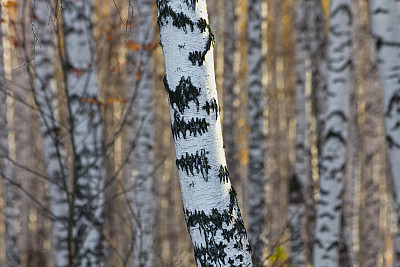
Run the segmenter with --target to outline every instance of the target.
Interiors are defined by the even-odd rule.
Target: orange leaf
[[[114,67],[112,71],[114,72],[118,72],[121,71],[121,68],[117,66],[115,67]]]
[[[16,48],[19,47],[19,41],[17,37],[13,36],[8,38],[10,39],[9,40],[12,45]]]
[[[136,75],[136,80],[140,81],[138,80],[140,80],[142,75],[142,71],[140,70]]]
[[[114,40],[114,36],[110,35],[107,36],[107,41],[110,42]]]
[[[16,1],[7,1],[5,5],[6,8],[15,8],[19,6],[19,3]]]
[[[140,80],[143,73],[142,68],[144,66],[144,62],[142,61],[141,61],[139,66],[138,67],[137,73],[136,76],[136,80],[140,81],[138,80]]]
[[[150,51],[156,49],[158,45],[158,43],[152,43],[154,44],[149,44],[144,47],[144,49]]]
[[[133,41],[128,41],[127,45],[128,49],[132,51],[136,51],[142,49],[142,45],[139,44]]]
[[[75,73],[76,77],[79,78],[80,78],[80,77],[83,73],[84,71],[82,69],[74,68],[70,70],[71,73]]]
[[[102,105],[102,102],[95,98],[91,100],[93,101],[92,102],[93,104]]]
[[[91,98],[81,98],[81,102],[84,103],[93,104],[102,105],[103,103],[97,99],[95,98],[89,99]]]
[[[114,103],[114,102],[118,102],[122,104],[126,104],[127,102],[126,100],[122,99],[121,98],[117,96],[118,97],[109,97],[106,102],[107,105],[110,105]]]
[[[81,102],[84,103],[91,103],[91,99],[85,98],[81,98]]]

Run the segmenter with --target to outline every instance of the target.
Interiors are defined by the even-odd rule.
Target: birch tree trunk
[[[74,170],[73,178],[73,189],[70,210],[73,214],[73,227],[69,229],[69,235],[73,234],[74,246],[70,245],[70,265],[79,266],[103,266],[103,246],[102,242],[103,208],[103,152],[101,122],[98,97],[98,88],[96,78],[96,72],[91,18],[92,12],[92,1],[88,0],[81,1],[65,0],[62,6],[63,29],[65,44],[65,60],[64,65],[66,80],[66,87],[68,99],[69,117],[72,132],[71,136],[72,142]]]
[[[12,184],[15,178],[14,166],[9,162],[9,128],[7,120],[7,97],[8,85],[6,81],[5,75],[4,60],[3,56],[4,52],[3,43],[3,34],[2,25],[0,25],[0,161],[0,172],[4,186],[6,204],[5,211],[5,221],[6,227],[5,231],[6,259],[6,265],[12,267],[17,267],[21,265],[20,260],[20,251],[18,243],[18,237],[17,228],[19,213],[16,205],[19,200],[19,196],[15,188]],[[2,8],[0,4],[0,21],[2,18]]]
[[[237,0],[224,0],[224,40],[224,52],[223,59],[224,57],[223,78],[223,134],[226,154],[230,156],[227,159],[227,164],[230,170],[230,176],[236,188],[240,183],[240,173],[239,169],[240,165],[235,137],[235,133],[238,111],[235,105],[236,93],[235,95],[236,75],[234,68],[235,63],[236,43],[237,39],[235,30],[236,22],[236,17],[235,10]]]
[[[374,0],[370,0],[369,4],[372,26],[372,35],[375,41],[380,79],[383,92],[383,104],[384,110],[386,138],[389,151],[389,157],[391,169],[391,173],[394,181],[395,203],[397,211],[398,221],[397,225],[400,226],[400,167],[399,163],[400,159],[400,90],[399,82],[400,76],[400,30],[398,18],[399,14],[398,3],[394,0],[384,0],[378,1]],[[394,239],[394,261],[393,266],[400,266],[400,227],[399,226]]]
[[[46,172],[49,183],[49,187],[50,209],[53,217],[53,221],[51,233],[53,249],[52,249],[55,266],[68,266],[68,232],[67,230],[69,209],[68,204],[67,193],[68,193],[64,151],[62,144],[62,139],[59,132],[59,120],[58,111],[54,110],[53,95],[51,84],[54,74],[54,67],[53,63],[54,51],[54,40],[51,8],[46,0],[38,0],[34,2],[33,13],[34,46],[35,71],[34,98],[39,110],[40,120],[40,130],[42,135],[43,143],[44,161],[46,165]]]
[[[169,100],[171,113],[171,125],[176,151],[176,164],[178,168],[187,226],[193,243],[196,261],[198,266],[252,266],[250,252],[250,247],[239,209],[236,194],[230,182],[224,153],[215,80],[213,57],[213,48],[214,38],[209,25],[206,4],[206,0],[157,0],[158,16],[158,23],[166,66],[166,74],[164,81]]]
[[[138,90],[136,99],[135,110],[137,112],[136,121],[134,122],[136,131],[132,134],[137,135],[137,141],[134,150],[134,157],[133,162],[135,171],[132,209],[134,212],[133,225],[135,233],[135,241],[133,254],[134,266],[141,267],[149,267],[154,266],[154,252],[153,235],[155,223],[155,201],[156,197],[153,190],[154,178],[154,156],[155,138],[153,90],[153,83],[152,75],[153,71],[152,56],[152,43],[154,39],[154,26],[153,28],[154,17],[153,10],[154,0],[137,0],[135,9],[136,17],[135,23],[133,27],[132,41],[143,47],[140,50],[131,52],[128,56],[128,66],[131,72],[128,82],[129,90]],[[135,89],[135,84],[139,85]]]
[[[248,121],[249,125],[248,142],[249,153],[248,174],[248,184],[249,202],[248,200],[249,214],[248,222],[249,224],[249,239],[253,249],[252,255],[254,266],[262,266],[263,258],[265,232],[267,228],[266,221],[265,185],[266,183],[264,162],[265,148],[264,123],[264,97],[262,85],[262,64],[263,60],[262,51],[262,29],[261,27],[263,19],[262,14],[262,0],[250,0],[248,3],[248,95]]]
[[[309,125],[306,107],[307,106],[306,87],[306,62],[310,57],[307,35],[308,27],[307,23],[309,14],[308,10],[307,1],[299,1],[296,1],[296,41],[296,92],[296,135],[295,139],[296,159],[294,167],[294,175],[289,187],[289,195],[288,218],[291,235],[290,240],[290,262],[291,266],[306,266],[306,261],[305,234],[304,230],[306,226],[304,225],[305,199],[313,196],[308,194],[308,189],[313,182],[311,175],[310,142],[309,144]]]
[[[349,95],[351,83],[351,27],[352,23],[351,0],[332,0],[330,6],[330,25],[328,55],[328,94],[326,106],[327,111],[324,117],[325,124],[322,132],[320,164],[320,193],[317,207],[316,228],[316,239],[314,247],[314,266],[338,266],[339,262],[339,247],[341,227],[341,217],[343,209],[342,197],[344,185],[344,174],[346,163],[346,146],[348,134],[349,100]]]

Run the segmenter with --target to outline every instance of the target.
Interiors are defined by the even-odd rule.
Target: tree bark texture
[[[33,9],[34,55],[35,80],[34,83],[34,98],[39,110],[39,119],[43,145],[44,159],[46,166],[46,173],[49,184],[50,209],[53,220],[51,234],[52,239],[54,264],[61,267],[68,265],[68,217],[69,211],[67,195],[68,191],[64,149],[62,143],[62,139],[59,130],[59,120],[58,111],[54,106],[54,96],[51,85],[54,74],[54,67],[53,63],[54,51],[54,34],[52,20],[52,13],[51,8],[46,0],[36,0]]]
[[[249,238],[253,251],[252,255],[254,266],[262,266],[264,249],[265,245],[263,240],[265,237],[267,228],[266,223],[266,212],[265,189],[266,180],[264,163],[265,149],[264,122],[264,97],[262,83],[262,77],[263,73],[262,66],[263,59],[262,50],[262,0],[250,0],[248,3],[248,54],[248,122],[249,126],[248,141],[249,154],[248,173],[248,192],[250,197],[248,203],[249,215],[248,219],[249,229]]]
[[[240,164],[235,136],[235,132],[238,113],[237,106],[235,106],[235,100],[237,96],[234,89],[236,84],[237,78],[234,69],[235,63],[236,43],[237,39],[235,30],[236,22],[236,15],[235,11],[237,0],[224,0],[224,45],[224,52],[223,59],[224,57],[223,80],[223,134],[226,154],[230,156],[227,157],[227,166],[229,167],[231,180],[236,187],[239,186],[240,180]]]
[[[296,127],[295,148],[296,156],[294,168],[294,175],[289,187],[289,193],[288,220],[291,233],[290,242],[290,262],[291,266],[306,266],[306,246],[305,237],[307,236],[305,231],[306,225],[305,210],[313,207],[313,201],[305,203],[305,199],[313,199],[313,195],[308,189],[313,187],[313,182],[311,174],[311,155],[309,138],[309,121],[307,111],[306,80],[306,72],[307,70],[306,61],[310,59],[310,53],[308,36],[307,32],[309,28],[308,22],[308,18],[310,10],[307,1],[296,1],[296,42]],[[307,203],[311,203],[312,207],[307,207]]]
[[[400,167],[399,163],[400,159],[400,84],[400,30],[398,18],[399,14],[398,3],[394,0],[381,0],[383,1],[370,0],[369,4],[372,26],[372,35],[375,41],[379,73],[382,89],[386,139],[389,151],[389,158],[392,177],[394,182],[395,202],[398,219],[398,227],[400,224]],[[394,239],[394,261],[393,266],[400,266],[400,229],[399,227]]]
[[[154,252],[153,235],[155,223],[155,203],[156,197],[153,190],[155,165],[154,161],[155,135],[154,117],[153,84],[152,73],[153,75],[152,52],[152,43],[154,39],[154,29],[153,24],[155,17],[153,10],[154,0],[137,0],[134,9],[135,15],[134,20],[133,31],[130,40],[143,47],[142,49],[129,52],[128,57],[128,66],[131,72],[129,80],[128,90],[137,90],[137,95],[135,99],[135,117],[134,126],[135,130],[132,134],[136,136],[137,140],[134,148],[133,167],[135,171],[132,205],[133,215],[133,225],[135,233],[135,241],[133,255],[134,266],[141,267],[149,267],[154,266]]]
[[[9,126],[7,120],[7,95],[9,88],[5,77],[4,58],[3,35],[2,27],[0,24],[0,172],[4,187],[6,204],[5,209],[5,227],[6,265],[12,267],[17,267],[21,265],[20,258],[20,251],[18,243],[18,238],[17,227],[19,215],[18,209],[16,205],[19,200],[19,195],[15,186],[11,183],[15,182],[15,173],[14,168],[9,159]],[[0,5],[0,21],[2,17],[2,8]]]
[[[380,175],[378,155],[379,151],[379,144],[378,133],[380,125],[379,115],[381,115],[379,101],[380,97],[378,88],[379,88],[377,71],[374,57],[373,44],[371,39],[366,41],[365,55],[366,59],[363,76],[365,79],[365,120],[363,132],[363,167],[361,173],[361,190],[362,194],[359,214],[360,218],[360,255],[359,260],[361,266],[369,267],[378,266],[379,251],[380,243],[380,202],[379,181]]]
[[[67,95],[69,99],[69,119],[71,124],[74,168],[74,178],[70,212],[73,212],[73,253],[69,251],[73,256],[72,260],[75,266],[104,266],[102,232],[103,220],[102,216],[103,210],[103,177],[103,145],[96,76],[96,71],[94,55],[94,43],[91,29],[92,1],[88,0],[83,1],[65,0],[62,4],[63,29],[65,44],[65,60],[64,65]]]
[[[198,266],[252,266],[250,252],[250,247],[239,209],[235,191],[231,185],[224,153],[215,79],[213,57],[213,49],[214,37],[210,28],[205,0],[157,0],[158,22],[166,66],[166,74],[164,80],[165,88],[169,99],[171,114],[171,127],[176,149],[176,164],[178,168],[187,226],[193,243],[196,261]]]
[[[348,134],[349,102],[349,97],[351,82],[351,27],[352,23],[351,0],[333,0],[330,4],[329,41],[328,52],[328,87],[326,107],[326,112],[324,118],[325,123],[323,128],[321,144],[319,169],[320,175],[319,179],[320,193],[317,207],[316,228],[316,238],[314,248],[314,266],[338,266],[339,262],[339,247],[341,228],[341,217],[343,209],[343,204],[342,197],[344,186],[344,175],[346,163],[346,146]]]

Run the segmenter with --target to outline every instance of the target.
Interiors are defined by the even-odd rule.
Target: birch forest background
[[[400,266],[400,2],[395,0],[125,0],[1,0],[0,19],[0,265],[9,267],[86,266],[184,267],[193,266],[341,266]],[[217,229],[219,213],[190,213],[182,199],[183,187],[196,187],[177,176],[201,175],[206,183],[210,166],[205,149],[176,156],[174,142],[179,147],[179,141],[202,136],[212,127],[205,117],[189,120],[182,113],[197,110],[221,120],[227,167],[221,166],[218,183],[231,183],[236,190],[230,190],[231,206],[236,191],[240,211],[235,221],[239,226],[224,236],[227,240],[239,238],[246,249],[246,232],[251,246],[252,262],[234,265],[231,259],[225,261],[224,247],[208,247],[217,230],[202,222],[211,222]],[[166,72],[163,50],[167,58],[168,47],[159,33],[167,26],[176,27],[165,38],[175,39],[174,32],[192,33],[199,28],[206,44],[206,52],[190,54],[188,66],[200,66],[210,61],[206,54],[213,49],[215,79],[218,97],[204,104],[195,99],[202,91],[194,86],[194,78],[182,78],[176,90]],[[201,18],[194,24],[184,10],[194,11],[206,1],[209,19]],[[197,242],[192,227],[207,237],[205,243]],[[180,71],[181,65],[168,65],[167,69]]]

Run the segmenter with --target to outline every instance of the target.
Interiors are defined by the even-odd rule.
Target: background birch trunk
[[[73,189],[70,207],[70,213],[73,218],[72,234],[74,242],[73,253],[70,246],[70,265],[83,266],[104,266],[103,251],[103,236],[102,232],[103,222],[103,175],[103,145],[100,114],[99,110],[98,91],[94,53],[94,43],[91,29],[92,1],[84,1],[64,0],[62,4],[62,13],[65,48],[64,71],[68,101],[69,116],[73,154]]]
[[[399,12],[397,1],[391,0],[381,0],[383,1],[370,0],[369,5],[372,27],[372,35],[375,42],[379,72],[382,89],[383,103],[385,122],[385,129],[387,144],[389,151],[389,157],[391,173],[394,183],[395,202],[398,219],[398,229],[394,239],[394,261],[393,266],[400,266],[400,171],[400,167],[399,163],[400,159],[400,111],[399,107],[400,103],[400,89],[399,85],[400,71],[400,30],[398,18]]]
[[[11,55],[11,76],[12,82],[11,84],[13,112],[10,114],[12,118],[12,133],[14,137],[9,140],[14,144],[11,156],[14,161],[15,181],[19,187],[17,193],[20,196],[18,201],[15,199],[14,201],[20,215],[17,221],[18,236],[18,240],[21,252],[21,265],[26,264],[29,258],[28,256],[32,247],[30,245],[30,233],[29,224],[30,220],[29,215],[32,208],[32,197],[25,194],[21,188],[27,188],[25,182],[35,177],[30,170],[32,170],[34,160],[33,155],[34,148],[30,145],[34,137],[34,131],[26,131],[24,127],[34,128],[34,123],[31,116],[32,96],[32,85],[28,71],[31,55],[32,48],[30,42],[32,35],[28,17],[30,12],[31,0],[25,0],[18,3],[20,4],[14,9],[15,11],[8,18],[15,23],[10,23],[9,32],[15,42],[11,43],[13,47]]]
[[[34,2],[33,13],[34,51],[34,98],[39,110],[39,119],[43,145],[44,159],[46,167],[46,173],[49,184],[49,192],[51,216],[53,220],[51,238],[52,236],[53,254],[54,262],[55,266],[68,266],[68,217],[69,211],[67,194],[70,192],[67,187],[68,179],[66,171],[64,149],[62,144],[63,142],[60,131],[58,110],[54,107],[54,98],[52,84],[54,73],[53,56],[54,58],[54,35],[51,5],[45,0],[38,0]]]
[[[289,196],[288,219],[291,233],[290,244],[290,260],[291,266],[306,266],[306,244],[305,240],[306,234],[305,230],[306,226],[305,212],[306,206],[304,200],[308,198],[313,198],[312,194],[310,195],[308,189],[313,182],[311,174],[311,155],[309,137],[309,114],[307,110],[306,81],[307,61],[310,62],[309,40],[307,38],[308,25],[309,7],[307,1],[296,1],[296,39],[296,84],[296,118],[295,157],[294,174],[290,185]]]
[[[155,201],[156,197],[153,189],[154,185],[155,158],[154,154],[155,142],[154,110],[153,91],[153,72],[152,55],[154,35],[154,29],[153,24],[155,17],[153,8],[154,0],[137,0],[136,4],[133,8],[136,15],[132,33],[129,41],[136,43],[142,49],[128,52],[128,65],[131,77],[128,77],[128,90],[137,90],[137,95],[135,98],[135,112],[134,131],[133,135],[137,135],[133,155],[133,164],[134,174],[132,207],[133,213],[133,225],[135,233],[135,241],[133,255],[134,266],[141,267],[149,267],[154,266],[154,250],[153,237],[155,222]]]
[[[213,57],[213,48],[214,38],[209,25],[206,4],[205,0],[157,0],[158,22],[166,67],[166,75],[164,79],[165,88],[169,99],[171,114],[171,128],[175,143],[176,155],[187,226],[193,243],[197,266],[252,266],[250,254],[250,246],[238,206],[236,194],[230,183],[229,176],[224,153],[215,79]]]
[[[252,255],[254,266],[263,266],[265,241],[267,227],[266,222],[266,212],[265,189],[266,181],[264,161],[265,151],[264,120],[264,96],[262,82],[262,77],[263,73],[262,66],[263,59],[262,48],[262,23],[263,19],[262,12],[262,0],[249,0],[248,3],[248,67],[248,122],[249,126],[248,139],[248,151],[249,155],[248,172],[248,193],[250,197],[248,203],[248,223],[249,239],[253,250]]]
[[[237,40],[236,29],[236,14],[235,9],[237,4],[237,0],[224,0],[224,50],[223,58],[224,62],[223,73],[223,132],[225,149],[227,156],[227,166],[229,167],[231,180],[235,187],[237,188],[241,186],[241,178],[239,169],[240,165],[239,157],[237,147],[236,128],[236,124],[238,120],[237,94],[235,90],[237,79],[234,68],[235,64],[236,44]]]
[[[7,119],[7,94],[10,93],[8,84],[7,84],[5,75],[4,56],[3,37],[4,32],[0,24],[0,135],[0,168],[2,181],[4,186],[6,206],[5,209],[5,241],[6,265],[12,267],[17,267],[21,265],[20,258],[20,251],[18,241],[18,236],[17,227],[18,229],[19,211],[17,205],[20,198],[16,188],[12,183],[16,183],[14,167],[9,160],[10,153],[9,152],[9,127]],[[0,5],[0,21],[2,18],[2,8]]]
[[[339,266],[339,247],[343,206],[342,196],[344,187],[344,175],[346,163],[346,148],[348,133],[349,103],[349,98],[351,82],[351,28],[352,24],[351,1],[347,0],[333,0],[330,4],[330,10],[328,58],[328,95],[326,104],[325,123],[321,137],[320,175],[320,193],[317,207],[316,228],[316,239],[314,247],[314,266]]]

